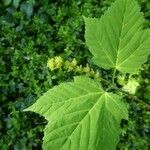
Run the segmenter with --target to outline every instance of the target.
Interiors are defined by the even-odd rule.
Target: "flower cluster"
[[[71,71],[76,73],[83,74],[83,73],[90,77],[92,77],[99,80],[100,78],[100,76],[99,71],[95,71],[91,68],[90,68],[88,64],[85,67],[81,65],[77,65],[77,61],[78,60],[74,59],[71,61],[67,61],[69,60],[64,61],[62,57],[58,56],[56,56],[56,57],[48,59],[47,66],[51,71],[53,71],[59,69],[63,69],[68,72],[72,72]]]
[[[121,75],[119,76],[118,76],[117,80],[118,84],[122,86],[122,90],[131,94],[135,94],[137,89],[139,85],[138,80],[130,76],[128,80],[128,82],[125,75]]]
[[[135,94],[138,86],[139,86],[139,83],[134,79],[130,79],[126,85],[124,85],[122,89],[124,90],[122,91],[129,92],[131,94]]]
[[[122,89],[124,89],[122,90],[131,94],[135,94],[138,86],[139,86],[139,84],[136,80],[136,79],[131,78],[133,79],[129,79],[128,83],[125,85],[124,85]]]
[[[56,57],[48,59],[47,66],[51,71],[58,69],[62,67],[64,62],[62,58],[60,56],[56,56]]]
[[[74,70],[74,68],[75,70],[77,66],[77,62],[76,59],[71,60],[73,61],[67,61],[69,60],[65,61],[64,66],[65,69],[69,72]]]

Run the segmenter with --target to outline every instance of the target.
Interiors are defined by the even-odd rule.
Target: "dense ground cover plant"
[[[71,82],[73,75],[80,75],[76,72],[64,70],[54,70],[50,72],[47,70],[46,65],[48,57],[52,57],[57,55],[61,55],[66,60],[72,61],[74,56],[79,64],[86,68],[86,63],[88,62],[90,68],[92,67],[95,71],[99,70],[100,74],[108,80],[110,79],[109,71],[105,71],[94,66],[91,62],[91,56],[84,42],[83,34],[84,26],[82,15],[87,16],[97,17],[101,16],[113,0],[105,0],[101,1],[93,0],[79,0],[75,1],[69,0],[53,1],[45,0],[41,1],[27,0],[20,0],[18,6],[13,4],[15,0],[8,0],[11,3],[5,3],[7,0],[2,0],[0,3],[0,78],[0,117],[1,115],[0,124],[0,149],[6,150],[11,149],[20,150],[41,149],[44,125],[47,124],[45,120],[34,113],[22,113],[21,110],[30,105],[44,92],[55,85],[67,80]],[[143,149],[144,147],[148,147],[149,143],[148,139],[149,125],[149,110],[147,106],[150,98],[149,93],[150,78],[149,73],[150,64],[149,61],[143,65],[138,80],[140,84],[135,94],[140,98],[140,101],[131,99],[129,95],[126,99],[130,105],[129,110],[129,118],[128,122],[123,122],[123,131],[121,134],[121,140],[118,146],[119,149],[124,149],[125,146],[128,149]],[[138,0],[146,19],[145,27],[149,27],[150,23],[150,0]]]
[[[121,130],[120,125],[122,119],[127,120],[128,118],[128,112],[127,107],[123,100],[124,96],[128,95],[135,99],[140,100],[132,95],[136,93],[136,89],[139,85],[137,81],[132,76],[139,73],[142,64],[146,62],[149,54],[150,54],[150,29],[144,29],[144,18],[136,1],[134,0],[116,0],[100,19],[83,17],[86,25],[85,35],[86,43],[93,56],[92,61],[98,66],[107,70],[112,70],[111,81],[99,76],[100,82],[93,80],[88,77],[82,76],[75,77],[73,82],[63,83],[49,90],[31,106],[24,111],[33,111],[45,117],[48,122],[44,130],[43,149],[47,150],[52,149],[76,150],[78,149],[85,150],[89,149],[98,150],[100,149],[105,150],[116,149],[118,143]],[[62,57],[56,57],[55,59],[51,58],[48,62],[48,67],[52,70],[65,68],[69,71],[75,69],[77,73],[82,71],[83,67],[78,67],[75,60],[71,62],[63,62]],[[122,88],[117,86],[117,82],[124,87]],[[127,73],[129,77],[125,84],[125,79],[127,78]],[[87,74],[91,72],[90,68],[87,73]],[[118,78],[116,77],[121,74]]]

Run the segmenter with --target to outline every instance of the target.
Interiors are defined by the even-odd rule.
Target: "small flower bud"
[[[118,84],[123,86],[124,84],[125,86],[125,76],[120,76],[122,75],[118,76],[117,80]]]
[[[90,68],[87,63],[86,67],[83,68],[83,72],[88,73],[90,72]]]
[[[91,69],[90,74],[90,76],[94,77],[95,72],[93,71],[95,70]]]
[[[97,80],[98,79],[100,78],[100,74],[97,70],[94,76]]]
[[[71,63],[74,68],[77,64],[77,62],[75,58],[74,58]]]
[[[75,69],[76,72],[81,73],[83,72],[83,68],[81,64],[79,67],[78,65]]]

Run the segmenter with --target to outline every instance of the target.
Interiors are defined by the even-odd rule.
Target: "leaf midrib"
[[[72,132],[68,138],[62,146],[63,147],[59,150],[63,150],[64,145],[65,145],[70,138],[78,127],[80,126],[80,123],[81,125],[83,121],[87,116],[87,115],[91,114],[90,113],[95,107],[99,102],[102,96],[105,95],[105,91],[104,93],[100,95],[100,96],[97,100],[95,104],[93,105],[91,109],[89,109],[89,110],[86,115],[85,115],[81,121],[80,120],[77,126]]]
[[[122,20],[120,33],[119,36],[119,40],[117,48],[117,54],[116,59],[115,68],[117,68],[118,61],[118,57],[120,49],[120,45],[122,40],[121,37],[124,26],[124,21],[126,12],[127,4],[127,0],[125,0],[125,7],[123,12],[123,16]]]

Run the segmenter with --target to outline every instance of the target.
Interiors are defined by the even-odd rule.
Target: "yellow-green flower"
[[[54,58],[50,58],[52,59],[48,59],[47,66],[52,72],[55,68],[55,65]]]
[[[60,56],[56,56],[55,59],[55,69],[58,69],[62,67],[63,65],[63,60]]]
[[[139,83],[134,79],[130,79],[126,85],[124,85],[122,89],[123,89],[123,91],[129,92],[131,94],[135,94],[138,86],[139,86]]]
[[[88,64],[87,63],[86,67],[83,68],[83,72],[88,73],[90,72],[90,68]]]
[[[95,73],[93,69],[91,69],[90,73],[89,71],[90,76],[94,77]]]
[[[100,79],[100,75],[98,71],[95,72],[94,70],[90,68],[88,64],[84,67],[81,65],[77,65],[77,63],[76,59],[71,60],[73,61],[67,61],[69,60],[64,61],[62,57],[58,56],[57,56],[53,58],[49,58],[47,63],[47,67],[52,71],[58,69],[62,69],[62,68],[66,70],[68,72],[72,71],[77,73],[77,72],[81,74],[84,73],[88,76],[91,77],[95,78],[96,79]]]
[[[77,62],[75,58],[74,58],[71,63],[72,66],[75,67],[77,66]]]
[[[122,75],[118,76],[117,80],[118,84],[123,85],[121,86],[125,85],[125,75]]]
[[[70,61],[66,61],[65,63],[65,67],[68,71],[69,72],[73,70],[77,67],[77,62],[74,58],[70,63]]]
[[[94,73],[94,78],[99,79],[100,78],[100,74],[99,71],[96,71],[95,75]]]
[[[83,68],[82,65],[80,65],[76,67],[75,70],[76,72],[81,73],[83,72]]]
[[[53,71],[53,70],[61,68],[63,65],[63,60],[60,56],[56,56],[56,57],[49,59],[48,60],[47,65],[50,70]]]

